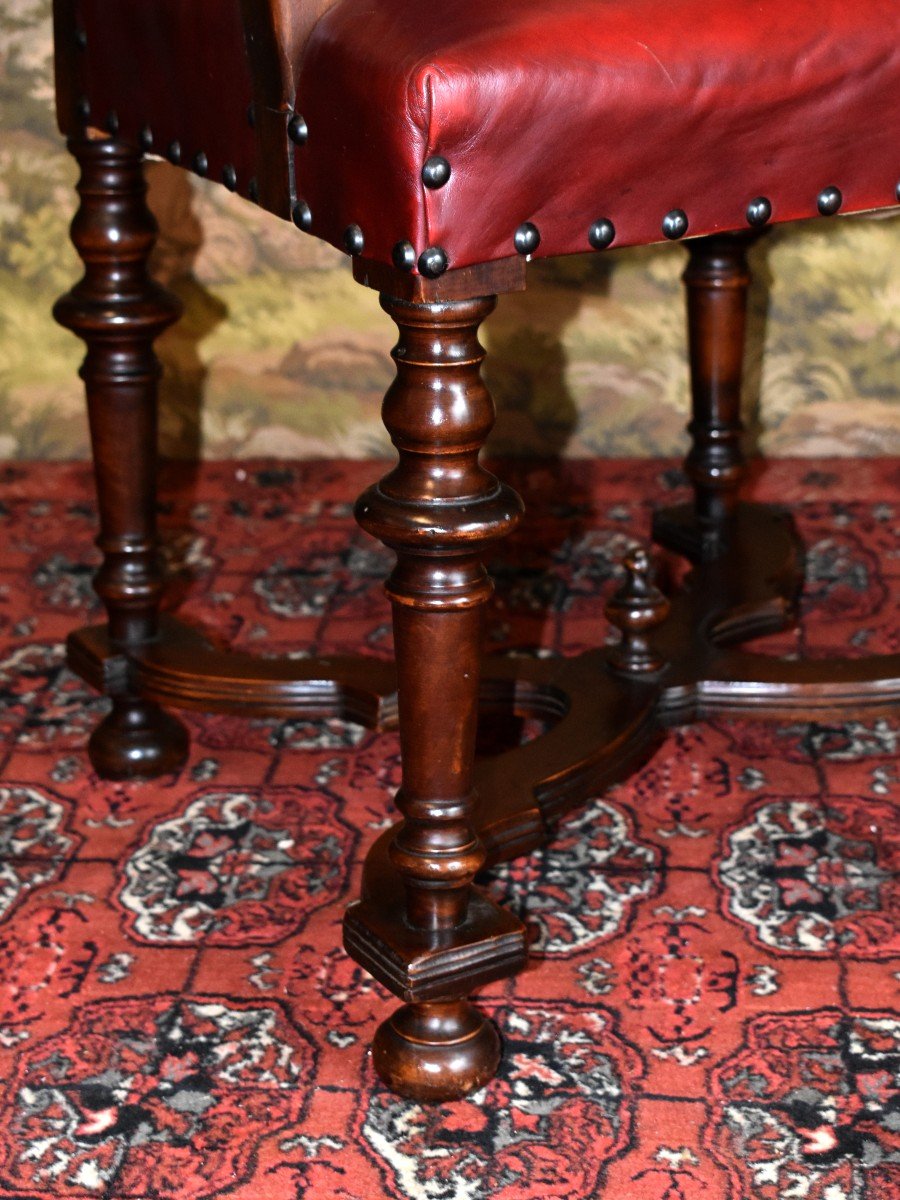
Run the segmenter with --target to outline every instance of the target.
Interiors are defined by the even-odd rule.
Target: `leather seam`
[[[434,144],[434,98],[435,76],[439,71],[432,62],[426,60],[420,64],[413,77],[415,82],[411,90],[416,109],[415,114],[409,113],[422,137],[422,152],[416,168],[416,176],[418,180],[418,197],[421,210],[424,239],[424,245],[416,248],[418,253],[432,246],[433,215],[431,211],[431,206],[435,199],[430,190],[426,188],[422,179],[421,171],[426,158],[436,152]]]

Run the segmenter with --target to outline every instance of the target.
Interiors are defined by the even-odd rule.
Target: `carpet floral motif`
[[[631,819],[613,803],[595,802],[588,810],[563,824],[553,842],[532,858],[501,865],[492,872],[495,896],[523,906],[522,914],[533,930],[532,951],[546,956],[565,956],[580,953],[620,933],[626,927],[634,906],[654,892],[658,885],[659,851],[635,839]]]
[[[155,998],[93,1004],[78,1011],[67,1030],[27,1049],[19,1059],[8,1104],[0,1115],[5,1150],[2,1169],[10,1186],[49,1196],[62,1186],[73,1197],[104,1196],[112,1185],[123,1198],[174,1193],[190,1200],[230,1187],[251,1168],[256,1145],[274,1129],[299,1119],[315,1056],[309,1040],[288,1024],[277,1008],[236,1004],[215,998]]]
[[[349,958],[341,945],[341,915],[358,892],[363,853],[394,821],[402,773],[398,737],[335,719],[252,720],[185,712],[192,747],[184,768],[151,783],[103,782],[93,773],[84,744],[108,705],[62,665],[66,632],[99,616],[87,593],[94,512],[87,465],[7,468],[0,509],[0,1200],[751,1200],[896,1200],[900,1192],[900,722],[893,713],[774,723],[720,719],[669,730],[657,753],[634,775],[562,820],[546,850],[485,873],[482,885],[521,916],[534,939],[528,966],[517,978],[488,984],[472,1001],[497,1023],[504,1044],[500,1074],[478,1093],[456,1104],[422,1107],[393,1096],[376,1080],[369,1052],[374,1030],[400,1003]],[[390,655],[390,611],[381,584],[389,556],[367,551],[348,502],[374,477],[370,464],[230,464],[163,470],[160,525],[169,542],[203,546],[203,569],[176,576],[180,611],[197,626],[252,653]],[[497,596],[485,630],[493,651],[551,656],[602,643],[609,631],[601,613],[623,549],[645,539],[650,505],[685,498],[677,464],[628,462],[501,465],[524,498],[534,525],[498,549]],[[794,504],[807,543],[819,547],[801,629],[758,648],[798,655],[896,652],[900,554],[895,463],[772,463],[755,483],[757,496]],[[278,561],[289,583],[274,606],[253,585]],[[328,602],[305,604],[307,580]],[[504,730],[482,730],[486,751]]]
[[[361,1123],[361,1135],[396,1186],[424,1200],[536,1200],[558,1196],[560,1173],[565,1162],[572,1195],[593,1195],[606,1166],[628,1143],[632,1120],[631,1091],[642,1070],[638,1054],[621,1040],[609,1013],[561,1002],[545,1008],[522,1001],[513,1008],[494,1009],[504,1040],[504,1058],[499,1075],[485,1090],[458,1104],[424,1108],[378,1090],[369,1098]]]
[[[811,954],[835,954],[881,959],[900,952],[893,916],[900,906],[900,834],[897,809],[893,804],[854,797],[831,796],[826,799],[803,797],[760,802],[750,820],[727,834],[728,854],[717,864],[717,875],[725,893],[722,910],[731,918],[745,925],[759,943],[780,951]]]
[[[761,1017],[751,1022],[742,1051],[714,1073],[714,1090],[725,1120],[707,1131],[710,1146],[728,1165],[737,1195],[752,1195],[760,1200],[781,1200],[800,1194],[812,1200],[888,1200],[900,1186],[900,1022],[896,1014],[822,1010],[809,1013]]]
[[[155,824],[123,866],[124,883],[117,898],[128,914],[129,928],[140,939],[160,943],[205,942],[224,945],[271,942],[303,928],[311,913],[334,900],[344,891],[347,861],[356,837],[340,819],[333,798],[305,790],[277,788],[263,791],[204,792],[189,802],[180,816]]]
[[[28,891],[53,879],[61,869],[65,858],[73,846],[73,839],[62,831],[67,813],[66,804],[38,789],[24,786],[0,786],[0,920],[7,915]]]

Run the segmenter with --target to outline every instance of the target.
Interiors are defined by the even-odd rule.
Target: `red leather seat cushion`
[[[540,229],[540,255],[588,250],[588,227],[599,217],[614,222],[616,246],[662,240],[661,223],[668,210],[684,209],[691,234],[745,227],[747,203],[761,195],[771,200],[773,221],[815,216],[819,192],[833,185],[842,191],[844,212],[894,205],[900,173],[900,3],[896,0],[490,0],[340,0],[315,26],[297,67],[297,107],[309,125],[309,141],[294,153],[298,194],[312,206],[312,232],[340,244],[345,226],[357,223],[364,232],[366,257],[389,260],[394,243],[408,238],[418,252],[436,244],[446,249],[451,268],[512,255],[515,228],[529,220]],[[447,158],[452,177],[437,191],[424,188],[420,169],[431,154]]]

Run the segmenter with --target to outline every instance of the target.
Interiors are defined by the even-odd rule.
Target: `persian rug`
[[[104,784],[91,772],[83,744],[107,705],[63,667],[62,641],[72,626],[100,616],[91,588],[95,512],[87,464],[4,467],[0,516],[0,1199],[5,1200],[296,1200],[696,1200],[895,1200],[900,1192],[900,721],[774,724],[721,720],[674,730],[646,767],[566,820],[551,848],[494,872],[483,882],[524,916],[535,938],[529,970],[479,995],[504,1037],[501,1073],[483,1092],[457,1104],[426,1109],[392,1096],[375,1079],[367,1049],[374,1029],[396,1003],[340,949],[341,911],[356,892],[363,853],[389,821],[399,776],[398,739],[337,721],[268,721],[188,714],[192,752],[182,772],[148,784]],[[350,500],[383,469],[378,463],[243,463],[165,469],[160,506],[174,605],[216,637],[259,652],[391,654],[389,615],[381,587],[390,556],[354,527]],[[525,495],[532,517],[493,557],[498,588],[487,635],[492,651],[572,654],[608,638],[602,607],[625,551],[648,535],[652,505],[685,498],[684,478],[672,462],[574,462],[513,465],[504,473]],[[786,654],[899,651],[900,499],[895,462],[790,460],[753,469],[750,493],[793,506],[810,554],[802,630],[759,643]]]

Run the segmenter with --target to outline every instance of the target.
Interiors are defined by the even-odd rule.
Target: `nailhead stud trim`
[[[761,227],[767,224],[771,217],[772,213],[772,209],[771,202],[765,196],[759,196],[752,200],[748,205],[746,211],[746,219],[748,224],[753,227]]]
[[[312,214],[309,206],[306,202],[301,200],[294,204],[292,211],[292,218],[295,225],[302,230],[307,232],[311,229],[312,223]]]
[[[416,253],[413,244],[407,240],[403,240],[396,243],[392,251],[392,261],[397,270],[412,271],[416,264]]]
[[[686,213],[680,209],[672,209],[664,218],[662,224],[662,231],[665,237],[671,240],[678,240],[688,232],[689,222]]]
[[[599,250],[605,249],[614,241],[616,233],[614,225],[609,219],[601,218],[592,224],[588,232],[588,242],[594,249]]]
[[[519,255],[528,256],[534,253],[540,245],[541,235],[536,225],[531,222],[525,222],[516,229],[514,236],[514,247]]]
[[[449,264],[446,252],[441,246],[427,248],[419,257],[418,262],[419,273],[427,278],[437,278],[447,270]]]
[[[421,174],[424,185],[428,188],[433,190],[442,188],[449,180],[451,176],[451,168],[447,159],[439,155],[429,156],[423,165]]]
[[[308,128],[305,120],[299,113],[295,113],[291,118],[288,124],[288,134],[292,142],[296,145],[300,146],[306,143],[308,136]]]
[[[824,216],[833,215],[839,211],[843,201],[843,197],[840,189],[835,186],[830,186],[821,191],[817,199],[817,207],[820,214]]]
[[[358,256],[362,254],[365,246],[364,235],[361,227],[357,224],[351,224],[345,230],[343,236],[343,243],[347,253],[353,256]]]

